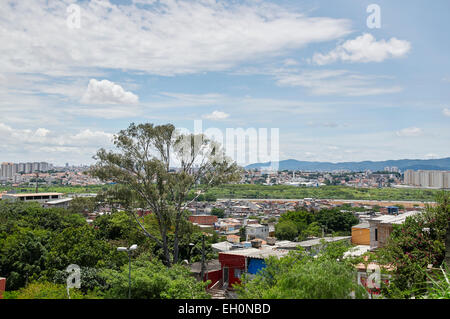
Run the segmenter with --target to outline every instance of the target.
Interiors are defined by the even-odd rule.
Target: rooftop
[[[208,271],[212,271],[221,270],[221,265],[218,259],[213,259],[215,260],[210,260],[205,262],[206,270]],[[200,262],[196,262],[191,264],[191,272],[196,273],[201,273],[201,267],[202,263]]]
[[[370,221],[375,221],[380,223],[391,224],[401,224],[405,221],[407,217],[413,216],[420,213],[420,211],[412,211],[397,215],[393,215],[395,216],[389,215],[385,215],[371,219]]]
[[[72,198],[64,198],[60,199],[47,202],[46,204],[49,205],[55,205],[63,203],[72,201],[74,199]]]
[[[261,249],[253,248],[240,249],[224,252],[222,253],[227,254],[242,256],[252,258],[261,259],[265,259],[271,256],[276,256],[274,257],[280,258],[285,256],[290,252],[287,250],[279,249],[275,249],[272,247],[265,246],[267,247],[262,247]]]
[[[368,222],[364,222],[362,223],[361,223],[352,227],[353,228],[370,228],[370,224]]]
[[[3,194],[3,196],[21,197],[30,196],[47,196],[58,195],[60,196],[64,194],[62,193],[16,193],[12,194]]]

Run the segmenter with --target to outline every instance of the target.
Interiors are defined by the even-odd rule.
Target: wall
[[[262,269],[266,267],[265,261],[263,259],[249,258],[248,261],[247,272],[251,274],[256,274]]]
[[[221,280],[222,278],[222,270],[215,270],[217,271],[212,271],[204,275],[204,281],[210,280],[211,282],[212,283],[208,285],[208,288],[212,287],[216,282]]]
[[[392,225],[388,224],[380,224],[378,227],[378,247],[383,247],[386,245],[391,233],[393,229]]]
[[[380,248],[385,246],[394,227],[390,224],[385,224],[373,221],[370,221],[370,245],[371,249],[374,248]],[[378,239],[376,242],[375,237],[375,232],[376,228],[378,231]]]
[[[223,252],[219,253],[219,260],[221,264],[222,268],[223,271],[225,267],[229,267],[229,271],[228,269],[229,275],[229,287],[230,287],[235,283],[240,283],[240,279],[236,277],[235,276],[235,269],[239,269],[243,272],[245,269],[245,257],[243,256],[228,254],[227,254]]]
[[[0,299],[4,298],[3,297],[3,292],[5,291],[6,285],[6,279],[4,278],[0,278]]]
[[[352,244],[361,245],[370,245],[370,229],[368,228],[360,228],[352,227]]]

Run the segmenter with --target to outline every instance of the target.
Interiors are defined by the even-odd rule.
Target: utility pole
[[[38,193],[38,184],[39,172],[36,172],[35,175],[36,180],[35,193]]]
[[[206,272],[205,259],[205,236],[206,235],[202,234],[202,254],[201,271],[201,276],[202,280],[203,280],[205,272]]]

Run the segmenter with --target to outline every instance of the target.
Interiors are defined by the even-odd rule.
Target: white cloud
[[[297,73],[291,72],[280,73],[275,75],[277,79],[277,84],[281,86],[300,86],[309,89],[312,94],[317,95],[332,95],[355,96],[362,96],[386,94],[400,92],[403,88],[396,86],[382,87],[378,87],[374,81],[380,77],[363,75],[345,70],[316,70],[312,71],[305,71]]]
[[[91,79],[88,85],[88,87],[83,97],[82,98],[81,102],[87,104],[134,104],[138,103],[138,96],[130,92],[124,90],[121,86],[107,80],[103,80],[99,81],[95,79]]]
[[[50,130],[43,128],[38,128],[35,133],[36,136],[43,137],[47,136],[50,132]]]
[[[411,128],[406,128],[396,132],[397,136],[404,137],[414,137],[419,136],[423,134],[423,130],[421,128],[413,127],[409,127]]]
[[[16,1],[12,6],[9,1],[0,1],[2,40],[0,48],[0,70],[7,72],[38,73],[57,75],[68,75],[80,72],[80,67],[87,72],[99,68],[138,71],[154,74],[167,75],[226,70],[243,62],[283,55],[288,51],[313,43],[335,40],[350,33],[350,20],[322,17],[310,17],[275,4],[248,1],[238,2],[216,1],[137,1],[128,5],[118,5],[105,1],[91,1],[81,2],[81,27],[77,29],[68,28],[66,21],[68,17],[67,9],[71,1],[56,1],[36,0],[30,2]],[[135,3],[152,3],[145,8]]]
[[[448,108],[444,108],[442,111],[443,115],[449,117],[450,117],[450,109]]]
[[[44,145],[73,146],[90,146],[101,145],[111,142],[113,134],[107,133],[103,131],[94,131],[90,129],[84,129],[71,133],[68,132],[60,134],[45,128],[39,128],[35,130],[29,129],[22,129],[14,128],[6,124],[0,122],[0,134],[2,137],[1,143],[7,143],[13,141],[15,141],[17,145],[30,144],[36,144],[37,147]]]
[[[407,41],[398,39],[394,37],[387,41],[383,39],[378,41],[370,34],[366,33],[352,40],[349,40],[338,46],[333,50],[326,54],[316,53],[311,60],[316,64],[321,65],[329,64],[337,61],[352,62],[360,62],[364,63],[371,62],[381,62],[389,58],[397,58],[405,56],[411,50],[411,44]]]
[[[294,66],[299,65],[299,62],[297,60],[293,59],[288,58],[290,59],[286,59],[283,61],[283,65],[288,66]]]
[[[226,113],[221,111],[214,111],[210,114],[204,115],[203,118],[206,119],[212,120],[216,121],[223,120],[229,117],[229,114]]]
[[[96,152],[101,147],[111,147],[113,134],[99,130],[83,129],[73,132],[64,131],[60,132],[53,131],[45,128],[31,129],[27,128],[23,129],[17,128],[11,126],[0,122],[0,134],[2,138],[0,141],[0,147],[3,151],[1,154],[2,160],[12,161],[41,160],[51,161],[56,159],[60,163],[69,159],[74,160],[79,160],[79,163],[86,163]]]

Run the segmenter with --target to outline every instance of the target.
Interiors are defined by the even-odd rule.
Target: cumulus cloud
[[[28,2],[16,1],[13,6],[7,1],[0,1],[2,38],[0,68],[6,72],[39,73],[58,75],[72,75],[82,68],[86,71],[101,68],[139,71],[152,74],[167,75],[194,73],[225,70],[247,61],[285,55],[287,51],[314,43],[335,40],[350,33],[351,24],[349,20],[324,17],[311,17],[276,4],[255,2],[250,0],[237,2],[219,1],[135,1],[130,4],[113,4],[108,1],[87,1],[77,3],[81,6],[80,29],[72,29],[68,27],[67,1],[56,1],[37,0]]]
[[[72,147],[75,146],[101,146],[110,143],[112,140],[113,134],[107,133],[103,131],[94,131],[90,129],[84,129],[77,132],[58,133],[45,128],[37,128],[36,130],[15,128],[9,125],[0,122],[0,134],[2,137],[2,143],[9,144],[13,141],[20,146],[27,144],[28,145],[36,145],[36,147],[42,147],[43,145]]]
[[[444,108],[442,111],[443,115],[449,117],[450,117],[450,109],[448,108]]]
[[[360,62],[364,63],[371,62],[381,62],[389,58],[397,58],[405,56],[410,51],[411,47],[410,41],[400,40],[394,37],[387,41],[383,39],[378,41],[370,34],[366,33],[352,40],[349,40],[338,46],[333,50],[326,54],[317,53],[313,56],[312,60],[315,64],[324,65],[338,61],[349,62]]]
[[[414,137],[419,136],[423,134],[423,130],[421,128],[413,127],[409,127],[411,128],[406,128],[396,132],[396,135],[402,137]]]
[[[205,119],[212,120],[216,121],[223,120],[229,117],[229,114],[226,113],[221,111],[214,111],[210,114],[207,114],[202,117]]]
[[[111,147],[112,143],[113,134],[101,130],[83,129],[72,131],[64,130],[60,131],[52,130],[45,128],[22,128],[13,126],[0,122],[0,135],[3,137],[0,140],[0,148],[3,150],[0,156],[2,160],[11,161],[47,161],[59,164],[69,161],[72,163],[88,163],[93,161],[92,157],[99,148],[103,147],[107,148]]]
[[[82,103],[89,104],[134,104],[138,103],[138,96],[129,91],[125,91],[121,86],[107,80],[103,80],[99,81],[95,79],[91,79],[89,82],[88,87],[84,95],[81,100]]]

